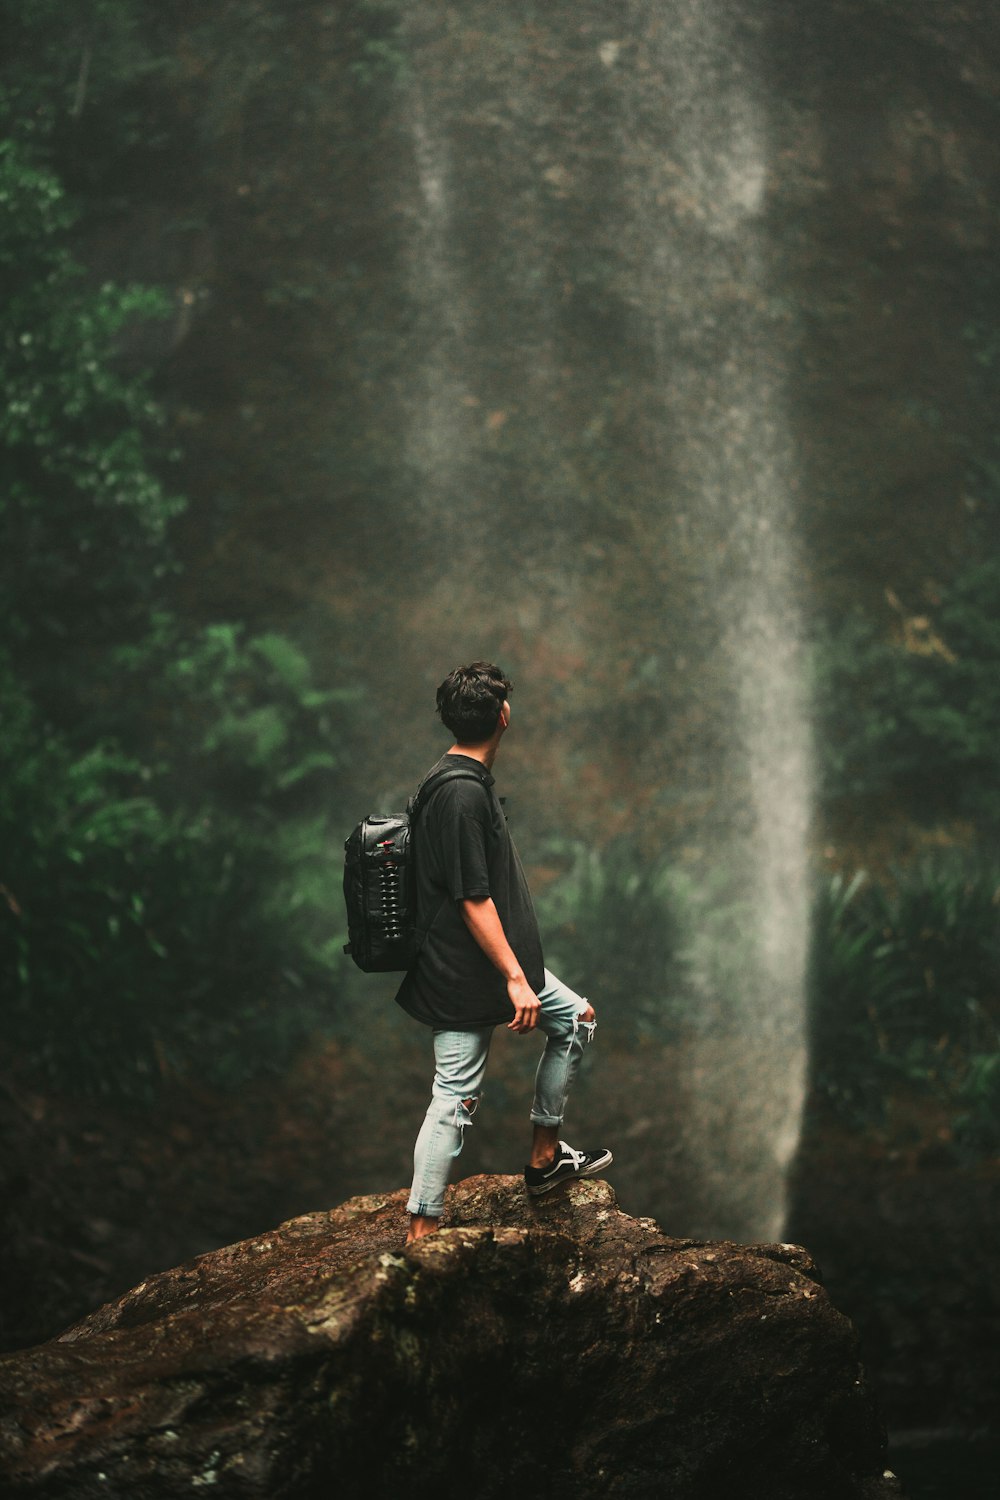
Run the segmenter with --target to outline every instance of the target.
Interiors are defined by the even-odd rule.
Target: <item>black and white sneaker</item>
[[[527,1192],[532,1196],[539,1196],[551,1190],[562,1182],[599,1173],[613,1162],[612,1152],[607,1149],[590,1152],[582,1152],[574,1149],[565,1142],[561,1141],[552,1163],[544,1168],[525,1167],[524,1175]]]

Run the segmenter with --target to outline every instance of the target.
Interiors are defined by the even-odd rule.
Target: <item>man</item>
[[[528,1194],[539,1196],[564,1181],[600,1172],[614,1160],[609,1149],[580,1153],[558,1138],[566,1101],[584,1047],[593,1039],[596,1022],[593,1007],[544,968],[541,944],[527,883],[497,795],[491,769],[511,715],[509,678],[492,663],[477,662],[451,672],[437,691],[437,710],[456,741],[424,781],[446,768],[472,773],[447,779],[429,788],[416,814],[414,844],[420,949],[395,998],[412,1017],[434,1028],[435,1074],[431,1101],[416,1142],[407,1244],[438,1227],[451,1163],[461,1152],[464,1132],[476,1108],[494,1028],[502,1023],[519,1035],[540,1029],[547,1038],[534,1083],[532,1152],[524,1173]]]

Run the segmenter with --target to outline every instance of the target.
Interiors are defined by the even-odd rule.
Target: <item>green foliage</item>
[[[900,1092],[934,1103],[949,1114],[956,1137],[973,1145],[1000,1140],[1000,920],[1000,867],[977,864],[958,851],[898,873],[892,885],[875,885],[860,874],[848,883],[838,876],[819,895],[815,911],[810,983],[815,1087],[828,1108],[851,1125],[887,1124],[890,1100]]]
[[[5,658],[0,666],[4,710],[0,746],[0,838],[4,850],[0,891],[0,984],[7,999],[2,1018],[5,1049],[56,1086],[147,1098],[163,1079],[187,1072],[228,1084],[283,1058],[315,1020],[326,978],[310,954],[300,915],[265,899],[287,873],[267,829],[199,809],[166,810],[155,774],[108,743],[81,754],[41,725]]]
[[[401,31],[401,8],[396,0],[358,0],[358,23],[363,35],[356,58],[350,65],[350,70],[362,88],[370,88],[380,82],[392,85],[406,78],[409,64]]]
[[[307,657],[291,639],[273,632],[251,637],[241,626],[226,622],[208,626],[198,636],[182,629],[170,614],[155,614],[148,634],[139,644],[119,646],[110,657],[133,706],[142,706],[134,728],[142,738],[154,727],[153,749],[159,743],[169,748],[173,798],[188,801],[195,786],[222,806],[245,813],[266,804],[289,811],[329,795],[323,779],[344,766],[346,753],[343,742],[345,719],[363,700],[358,689],[317,689]]]
[[[395,43],[371,39],[363,44],[361,56],[350,66],[361,87],[370,88],[379,80],[394,82],[405,76],[407,64],[406,56]]]
[[[0,380],[5,394],[0,412],[0,518],[5,540],[0,567],[0,606],[8,633],[26,654],[49,708],[63,694],[70,702],[82,655],[141,622],[170,564],[163,544],[168,523],[181,507],[150,467],[148,435],[160,418],[143,379],[123,374],[115,365],[116,340],[133,320],[161,316],[166,305],[159,294],[141,288],[89,287],[64,242],[74,217],[57,180],[35,166],[21,147],[0,142],[0,256],[8,291],[0,316]]]
[[[828,799],[893,794],[911,816],[965,816],[1000,825],[1000,559],[990,557],[967,567],[943,593],[935,613],[910,622],[909,640],[895,644],[881,636],[872,623],[856,615],[828,634],[816,651],[816,681],[813,696],[821,712],[818,740],[823,752],[824,791]]]
[[[355,694],[318,688],[305,653],[289,639],[227,622],[193,632],[169,608],[176,571],[169,525],[183,507],[162,484],[153,442],[160,416],[144,378],[124,366],[123,339],[167,304],[148,288],[91,287],[65,244],[75,216],[61,185],[22,143],[0,143],[0,259],[9,293],[0,314],[0,369],[6,398],[0,413],[0,603],[8,646],[0,659],[0,981],[5,999],[0,1024],[5,1052],[57,1087],[144,1097],[178,1073],[229,1084],[286,1058],[327,1006],[337,844],[329,832]]]
[[[123,108],[122,88],[147,78],[161,67],[144,39],[152,12],[145,0],[75,0],[70,8],[56,0],[33,0],[29,6],[14,0],[0,0],[0,28],[4,37],[5,66],[0,71],[0,128],[16,139],[34,145],[48,143],[57,131],[72,128],[87,112],[115,109],[119,133],[133,133],[137,123],[130,110]]]
[[[184,1074],[227,1085],[282,1062],[328,1015],[339,902],[339,842],[331,831],[348,715],[359,695],[316,690],[306,659],[292,643],[274,634],[252,637],[231,624],[210,627],[193,639],[168,617],[159,616],[146,641],[109,651],[99,683],[103,701],[90,717],[90,736],[102,724],[118,728],[117,738],[91,739],[84,720],[65,733],[43,725],[6,657],[2,663],[3,718],[0,727],[0,883],[0,985],[12,1001],[2,1018],[5,1046],[54,1084],[64,1088],[148,1098],[163,1081]]]
[[[1000,1049],[991,1052],[972,1055],[960,1086],[958,1096],[961,1107],[955,1118],[955,1129],[960,1140],[970,1147],[994,1154],[1000,1146]]]
[[[109,653],[109,678],[123,698],[104,704],[100,717],[119,728],[118,739],[89,740],[81,725],[63,734],[42,723],[7,657],[0,660],[3,715],[0,725],[0,899],[0,985],[10,1001],[1,1022],[6,1047],[59,1087],[147,1098],[163,1080],[185,1074],[227,1085],[282,1062],[328,1014],[339,897],[338,841],[331,832],[337,771],[344,754],[345,720],[358,695],[316,691],[306,659],[291,642],[271,634],[253,638],[233,626],[212,626],[194,641],[161,616],[146,642]]]
[[[577,845],[551,847],[547,856],[565,866],[564,873],[536,897],[549,965],[570,985],[590,995],[616,1017],[616,1026],[637,1036],[664,1038],[692,1011],[687,950],[691,899],[683,877],[667,862],[636,854],[633,840],[618,842],[600,852]]]

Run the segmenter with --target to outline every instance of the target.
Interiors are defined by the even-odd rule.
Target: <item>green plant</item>
[[[819,893],[814,910],[810,990],[814,1086],[824,1105],[851,1125],[886,1124],[889,1101],[902,1091],[936,1104],[951,1115],[955,1132],[966,1140],[989,1139],[1000,1124],[992,1058],[1000,1058],[1000,870],[957,850],[897,872],[891,884],[876,885],[860,874],[848,883],[838,875]]]
[[[995,1153],[1000,1144],[1000,1047],[992,1052],[972,1055],[958,1092],[960,1107],[954,1123],[958,1139],[967,1146],[984,1152]]]
[[[566,982],[592,996],[620,1028],[638,1036],[667,1037],[688,1010],[690,998],[686,944],[688,936],[683,913],[685,887],[681,876],[666,862],[637,853],[633,840],[616,842],[600,852],[579,845],[555,846],[548,853],[564,866],[564,873],[537,898],[548,962]]]
[[[53,716],[72,710],[93,656],[113,641],[143,628],[152,600],[162,591],[173,562],[165,543],[168,525],[182,507],[154,471],[147,448],[160,416],[144,378],[124,375],[115,361],[116,342],[128,324],[162,315],[166,303],[158,293],[142,288],[89,287],[65,245],[74,216],[60,184],[21,148],[0,142],[0,260],[8,290],[0,316],[0,374],[6,398],[0,409],[0,522],[5,536],[0,563],[0,605],[8,640],[17,641],[20,659],[30,666],[36,697]]]
[[[329,945],[336,845],[329,824],[356,694],[317,685],[303,649],[277,632],[251,632],[237,622],[185,628],[168,607],[176,568],[169,525],[184,507],[161,483],[152,435],[160,417],[145,379],[123,367],[120,338],[132,325],[163,313],[163,297],[143,288],[90,287],[65,244],[75,217],[60,183],[22,145],[0,144],[0,254],[9,292],[1,313],[0,368],[7,399],[1,412],[0,597],[8,646],[0,655],[0,971],[5,1003],[0,1022],[8,1055],[56,1087],[144,1097],[179,1073],[227,1083],[284,1059],[319,1018],[331,980]]]
[[[857,613],[821,637],[814,652],[815,684],[812,698],[820,707],[818,742],[822,750],[823,794],[830,800],[893,794],[911,816],[968,816],[996,827],[1000,818],[1000,559],[992,557],[966,566],[942,593],[933,611],[907,619],[901,640],[887,640],[870,620]]]
[[[210,805],[167,808],[156,775],[108,742],[81,753],[41,724],[5,658],[0,663],[3,716],[0,728],[0,979],[6,1002],[0,1019],[6,1054],[57,1087],[137,1097],[149,1097],[164,1079],[188,1073],[226,1084],[282,1061],[317,1021],[330,974],[312,940],[310,911],[289,897],[293,880],[285,848],[266,819],[228,815]]]

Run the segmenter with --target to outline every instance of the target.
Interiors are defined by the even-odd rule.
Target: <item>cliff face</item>
[[[533,1206],[516,1178],[476,1177],[452,1190],[446,1229],[404,1250],[405,1194],[355,1199],[330,1212],[311,1214],[152,1278],[48,1343],[0,1362],[2,1468],[9,1496],[173,1497],[202,1486],[218,1497],[386,1496],[465,1493],[503,1497],[529,1485],[548,1496],[781,1497],[841,1500],[898,1493],[883,1471],[881,1423],[861,1369],[852,1325],[830,1304],[807,1252],[790,1245],[707,1244],[669,1238],[650,1220],[623,1215],[605,1182],[576,1183],[554,1201]]]

